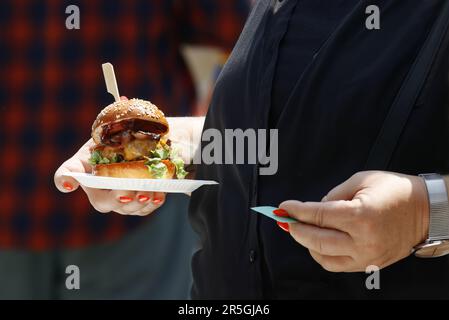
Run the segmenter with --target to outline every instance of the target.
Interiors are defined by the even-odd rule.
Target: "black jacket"
[[[365,288],[366,274],[336,274],[325,271],[310,257],[309,253],[271,220],[252,213],[249,208],[258,205],[276,205],[285,200],[318,201],[332,188],[358,171],[369,169],[387,170],[409,174],[429,172],[448,173],[449,149],[447,116],[448,58],[447,36],[433,61],[432,68],[407,120],[391,160],[383,167],[367,167],[368,158],[388,112],[441,10],[444,0],[361,0],[335,31],[297,82],[275,126],[279,131],[279,170],[275,176],[258,176],[257,165],[199,165],[196,178],[217,180],[221,184],[216,187],[204,187],[193,194],[190,211],[192,224],[200,236],[202,248],[193,257],[194,286],[192,292],[194,298],[412,298],[449,297],[449,258],[421,260],[412,256],[381,271],[381,290],[370,291]],[[260,0],[254,9],[227,64],[219,77],[204,128],[230,129],[267,128],[272,84],[277,52],[282,35],[282,8],[273,16],[272,1]],[[374,31],[365,28],[365,8],[373,3],[381,8],[381,29]],[[296,0],[284,0],[282,5],[287,6]]]

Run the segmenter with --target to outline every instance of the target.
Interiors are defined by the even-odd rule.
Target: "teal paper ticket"
[[[273,213],[274,209],[275,210],[279,208],[268,206],[263,206],[259,207],[254,207],[250,209],[261,214],[262,214],[270,218],[280,222],[287,223],[294,223],[298,221],[294,219],[289,217],[282,217],[278,216]]]

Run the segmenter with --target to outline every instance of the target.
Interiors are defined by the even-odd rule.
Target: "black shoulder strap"
[[[424,85],[433,63],[449,27],[449,1],[445,0],[440,14],[417,57],[387,115],[380,132],[371,150],[366,164],[365,169],[387,169],[398,141],[412,109]]]

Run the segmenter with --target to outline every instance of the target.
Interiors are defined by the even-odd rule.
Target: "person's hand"
[[[98,211],[104,213],[113,211],[125,215],[148,215],[161,206],[165,200],[165,194],[157,192],[143,192],[112,190],[105,190],[89,188],[81,186],[93,207]],[[88,161],[90,154],[90,146],[94,143],[90,139],[74,156],[63,163],[57,170],[54,176],[54,181],[56,186],[60,191],[65,193],[74,191],[79,187],[79,183],[74,178],[63,175],[69,172],[91,172],[91,167]]]
[[[112,190],[104,190],[89,188],[82,186],[81,187],[85,192],[92,206],[99,212],[104,213],[113,211],[125,215],[138,215],[143,216],[151,213],[162,205],[165,200],[165,194],[158,192],[143,192]],[[92,169],[88,161],[90,157],[90,147],[94,145],[92,138],[71,158],[64,162],[57,170],[54,176],[54,182],[56,186],[60,191],[65,193],[72,192],[78,188],[79,184],[75,179],[64,175],[69,172],[91,173]],[[127,96],[122,96],[120,100],[128,100]]]
[[[276,213],[280,215],[287,214],[300,222],[286,225],[280,224],[283,229],[288,230],[293,238],[300,244],[309,249],[310,254],[324,269],[334,272],[350,272],[365,271],[370,264],[382,268],[388,266],[410,255],[412,248],[426,239],[428,232],[429,208],[428,197],[424,181],[419,177],[379,171],[358,172],[349,179],[332,190],[323,198],[322,202],[311,202],[287,201],[282,203]]]
[[[104,213],[113,211],[125,215],[148,215],[161,206],[165,200],[165,194],[157,192],[141,192],[113,190],[105,190],[89,188],[81,186],[93,207],[98,211]],[[57,170],[54,176],[54,181],[56,186],[60,191],[65,193],[72,192],[79,187],[79,183],[74,178],[63,175],[69,172],[91,173],[91,167],[88,161],[90,154],[90,146],[94,143],[90,139],[74,156],[63,163]]]

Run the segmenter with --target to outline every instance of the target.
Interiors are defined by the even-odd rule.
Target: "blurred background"
[[[215,79],[242,29],[251,5],[249,0],[99,0],[95,1],[23,0],[0,0],[0,147],[2,151],[0,161],[0,299],[188,299],[191,281],[189,261],[197,242],[187,219],[188,197],[183,195],[169,195],[163,207],[148,217],[134,217],[98,213],[93,210],[81,190],[68,194],[60,194],[53,185],[53,174],[59,165],[74,154],[82,144],[90,138],[91,126],[99,111],[114,100],[106,91],[101,66],[106,61],[114,65],[121,95],[150,100],[161,108],[167,116],[205,115]],[[67,268],[70,264],[79,268],[79,288],[67,288],[66,280],[71,274]]]

